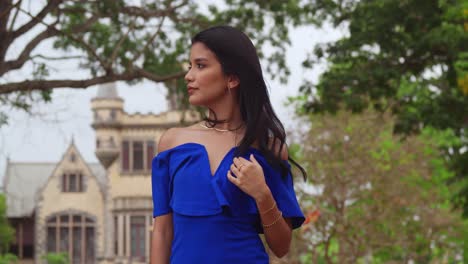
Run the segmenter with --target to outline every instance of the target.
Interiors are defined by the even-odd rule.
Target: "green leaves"
[[[50,100],[50,90],[60,85],[75,87],[81,85],[85,87],[106,82],[123,80],[133,84],[144,78],[164,83],[171,97],[177,98],[177,105],[187,104],[186,96],[180,93],[183,81],[181,77],[183,70],[181,65],[187,61],[190,48],[190,39],[196,32],[214,25],[227,24],[241,29],[252,39],[272,78],[277,78],[285,84],[290,73],[285,60],[286,49],[289,44],[289,28],[310,21],[311,8],[308,2],[295,0],[283,1],[265,1],[237,0],[221,2],[208,6],[208,12],[196,1],[146,1],[140,2],[120,0],[84,1],[65,0],[58,2],[47,2],[49,11],[41,21],[36,21],[43,35],[34,35],[38,28],[34,27],[28,29],[36,40],[29,42],[31,49],[26,52],[24,57],[17,60],[18,64],[6,62],[4,54],[11,51],[8,40],[0,49],[0,74],[6,73],[30,62],[34,63],[34,69],[31,73],[35,80],[23,79],[24,85],[6,82],[3,86],[3,93],[8,93],[23,97],[19,100],[2,100],[6,102],[22,102],[8,105],[28,110],[37,98],[30,90],[42,90],[40,99]],[[60,68],[54,67],[52,61],[57,59],[79,65],[82,75],[87,76],[80,80],[71,79],[58,82],[53,78],[60,75]],[[52,39],[55,52],[44,54],[42,50],[35,48],[46,39]],[[3,30],[8,36],[14,36],[15,32],[9,30],[22,26],[16,24],[7,26]],[[22,12],[15,6],[9,12]],[[264,53],[265,45],[270,47],[268,54]],[[52,68],[57,74],[50,74]]]
[[[302,64],[306,67],[311,67],[325,57],[330,66],[321,76],[317,85],[306,81],[300,90],[308,96],[298,101],[298,112],[321,113],[327,112],[335,113],[340,109],[346,109],[356,113],[361,112],[370,105],[382,112],[388,109],[397,117],[393,131],[405,135],[420,133],[425,126],[444,131],[449,128],[461,140],[450,147],[444,146],[446,150],[452,148],[453,152],[447,156],[461,184],[465,186],[459,195],[468,195],[468,186],[463,179],[468,179],[468,167],[466,163],[468,152],[459,152],[461,147],[468,148],[466,137],[468,112],[468,57],[467,53],[468,33],[467,26],[468,3],[462,0],[446,1],[430,0],[420,0],[334,1],[316,0],[313,12],[326,20],[315,22],[321,25],[326,21],[337,25],[342,24],[348,27],[349,35],[334,42],[317,45],[312,55]],[[468,202],[463,205],[468,216]]]
[[[70,262],[69,258],[68,253],[63,252],[61,253],[47,253],[47,254],[42,256],[42,259],[46,261],[47,261],[48,264],[69,264]]]
[[[8,253],[7,253],[3,255],[0,254],[0,264],[14,264],[18,263],[18,257],[12,254]]]
[[[33,66],[33,78],[36,79],[44,79],[49,76],[49,70],[46,64],[44,63],[34,63]]]
[[[13,240],[15,235],[15,231],[10,225],[7,218],[6,213],[7,208],[6,207],[6,199],[4,195],[0,193],[0,255],[1,255],[7,252],[9,248],[10,244]],[[9,256],[5,256],[1,258],[6,258]]]

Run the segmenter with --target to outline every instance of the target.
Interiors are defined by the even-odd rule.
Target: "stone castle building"
[[[7,216],[16,230],[16,240],[11,248],[12,252],[21,258],[21,263],[43,263],[41,257],[49,252],[67,252],[72,263],[149,263],[150,236],[152,221],[151,177],[151,160],[157,152],[157,143],[162,133],[170,127],[179,126],[182,119],[182,113],[174,110],[158,114],[128,114],[123,110],[124,100],[118,97],[114,83],[99,87],[98,94],[90,103],[94,114],[92,126],[96,134],[96,153],[99,163],[89,163],[84,160],[73,140],[57,163],[24,163],[7,161],[3,187],[7,200]],[[185,114],[184,120],[194,120],[196,116]]]

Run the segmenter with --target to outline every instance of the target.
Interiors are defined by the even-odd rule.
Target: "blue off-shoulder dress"
[[[152,192],[154,209],[153,213],[154,217],[173,212],[173,226],[174,232],[170,262],[174,264],[201,263],[205,264],[254,263],[268,263],[269,259],[258,233],[263,232],[257,207],[253,199],[228,180],[227,173],[233,160],[236,147],[232,148],[225,156],[212,176],[207,150],[203,145],[196,143],[186,143],[159,153],[152,161]],[[244,156],[247,160],[252,153],[263,168],[266,181],[284,217],[291,218],[294,229],[298,227],[305,221],[294,192],[291,173],[284,177],[269,165],[260,151],[254,148],[250,148]]]

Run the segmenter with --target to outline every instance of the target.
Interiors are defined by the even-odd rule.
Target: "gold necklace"
[[[242,124],[238,127],[234,129],[230,130],[231,129],[221,129],[214,127],[209,127],[201,123],[199,125],[204,128],[209,129],[214,129],[215,131],[222,132],[231,132],[239,130],[242,126],[243,128],[243,124]]]

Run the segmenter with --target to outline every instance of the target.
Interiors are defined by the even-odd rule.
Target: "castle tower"
[[[91,106],[94,116],[92,126],[96,132],[96,155],[103,166],[107,169],[115,160],[119,154],[119,148],[120,136],[119,132],[122,125],[122,121],[124,113],[123,108],[124,100],[118,96],[115,83],[107,83],[99,87],[97,96],[91,100]]]
[[[168,111],[156,114],[129,113],[125,112],[123,99],[118,96],[115,84],[106,84],[99,87],[97,96],[91,100],[91,105],[94,116],[92,126],[96,133],[96,155],[106,172],[107,184],[104,189],[104,237],[104,251],[102,263],[148,263],[150,254],[150,242],[152,223],[152,206],[151,172],[152,160],[157,152],[157,143],[162,134],[170,127],[180,126],[180,121],[184,120],[188,123],[198,120],[198,116],[192,112]]]

